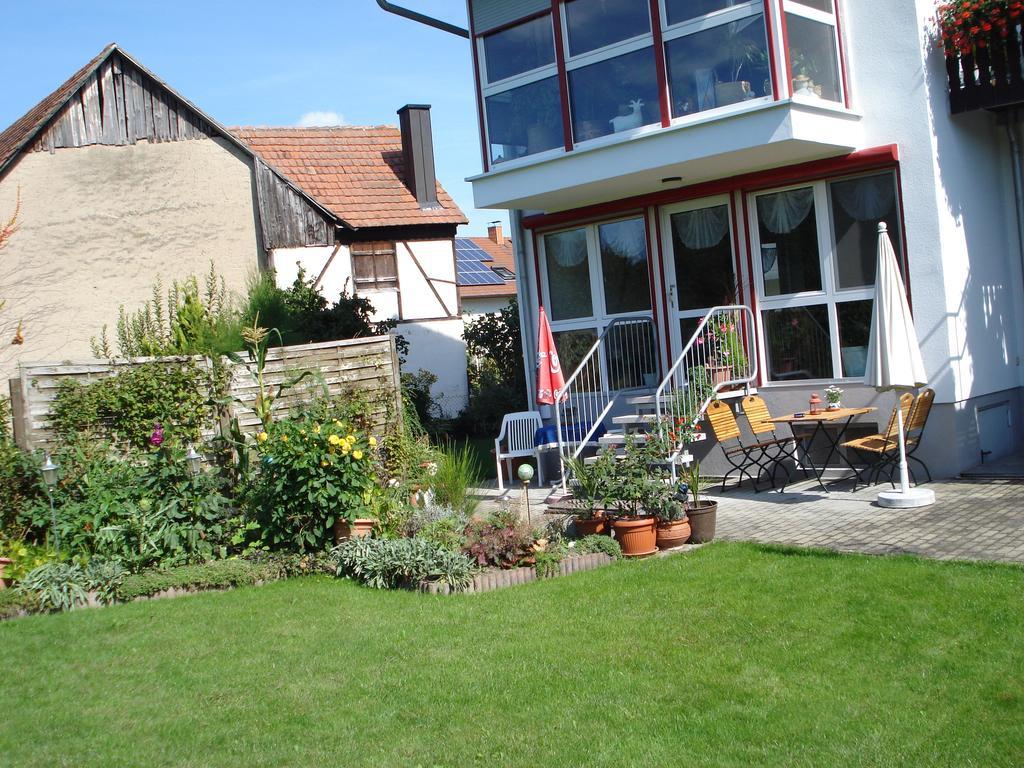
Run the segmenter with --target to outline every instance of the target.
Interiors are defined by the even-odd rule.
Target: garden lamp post
[[[190,472],[193,476],[197,476],[201,470],[201,465],[202,457],[195,449],[194,445],[190,445],[187,453],[184,458]]]
[[[523,492],[526,502],[528,518],[528,522],[532,527],[532,520],[530,508],[528,489],[530,483],[534,476],[534,469],[532,465],[528,463],[524,463],[517,469],[517,474],[520,480],[523,484]]]
[[[54,549],[59,552],[59,535],[57,529],[54,502],[53,503],[52,489],[57,484],[59,466],[52,459],[48,452],[45,457],[45,461],[41,468],[41,470],[47,490],[51,513],[51,529],[54,545]]]

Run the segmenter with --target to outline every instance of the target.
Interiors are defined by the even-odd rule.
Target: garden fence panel
[[[279,384],[308,370],[312,374],[296,387],[286,390],[274,404],[274,413],[284,416],[297,406],[310,401],[326,387],[331,396],[361,392],[368,396],[372,423],[383,428],[388,418],[401,417],[400,372],[394,339],[391,335],[277,348],[268,351],[264,380],[268,390],[276,393]],[[62,381],[69,379],[86,383],[114,375],[124,368],[158,360],[166,363],[183,362],[189,357],[119,360],[21,364],[18,379],[11,379],[13,418],[19,445],[26,450],[50,450],[56,440],[49,423],[51,407]],[[260,422],[252,408],[258,392],[253,362],[234,363],[224,359],[230,370],[229,396],[232,400],[230,415],[236,417],[245,435],[259,431]],[[210,423],[203,428],[204,440],[217,436],[224,425]],[[194,357],[202,367],[212,368],[212,360]]]

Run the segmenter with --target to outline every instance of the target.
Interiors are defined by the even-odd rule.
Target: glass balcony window
[[[557,77],[549,77],[486,97],[485,106],[491,162],[495,164],[563,146],[562,114]]]
[[[665,23],[670,26],[680,23],[700,18],[714,12],[740,5],[746,5],[750,0],[665,0],[665,12],[666,16]]]
[[[545,15],[495,33],[483,37],[483,55],[487,82],[493,83],[553,64],[555,60],[555,52],[551,16]]]
[[[763,13],[758,14],[669,40],[665,45],[672,116],[679,117],[763,97],[770,97],[773,93]]]
[[[660,122],[661,118],[653,48],[647,47],[636,51],[571,70],[568,74],[571,112],[574,140],[579,142]]]
[[[646,0],[569,0],[564,4],[569,56],[573,57],[651,32],[649,6]]]

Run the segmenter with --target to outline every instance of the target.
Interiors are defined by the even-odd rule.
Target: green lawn
[[[344,766],[905,765],[1010,766],[1024,763],[1024,568],[803,553],[723,544],[667,559],[621,564],[592,572],[478,596],[432,597],[409,593],[381,593],[324,578],[303,579],[223,593],[18,620],[0,625],[0,669],[4,698],[0,735],[0,762],[5,766]]]

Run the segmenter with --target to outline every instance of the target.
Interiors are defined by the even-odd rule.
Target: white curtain
[[[728,211],[727,206],[719,206],[676,214],[671,217],[674,231],[687,248],[693,250],[701,250],[713,247],[719,244],[728,233]]]
[[[581,231],[575,231],[549,236],[545,240],[545,246],[549,255],[553,257],[558,265],[564,268],[570,268],[580,266],[587,259],[587,244],[585,234]]]
[[[895,201],[895,190],[891,174],[882,174],[834,184],[832,188],[832,194],[849,216],[860,222],[876,222],[886,217],[892,209]]]
[[[757,206],[760,221],[774,234],[785,234],[795,229],[806,219],[814,204],[813,188],[803,188],[757,197]]]

